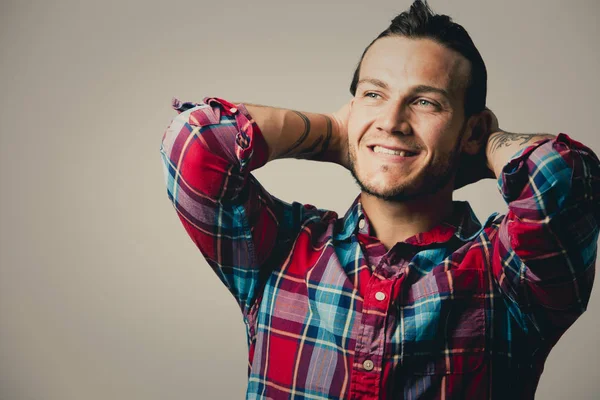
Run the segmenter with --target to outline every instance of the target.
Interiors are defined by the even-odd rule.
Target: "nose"
[[[409,111],[403,101],[388,101],[386,105],[380,109],[376,122],[376,128],[389,134],[396,135],[408,135],[412,134],[411,126],[408,121],[407,115]]]

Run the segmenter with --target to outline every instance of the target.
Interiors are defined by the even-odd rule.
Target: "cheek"
[[[357,143],[368,129],[372,122],[372,117],[364,110],[360,108],[355,106],[349,116],[348,123],[348,134],[349,140],[351,144],[357,144]]]
[[[355,146],[361,134],[361,129],[359,123],[360,120],[354,116],[350,116],[348,121],[347,132],[349,144],[352,148],[353,147]]]
[[[447,122],[443,121],[429,120],[420,126],[418,132],[422,132],[421,139],[426,146],[443,152],[452,149],[455,143],[457,135],[452,129]]]

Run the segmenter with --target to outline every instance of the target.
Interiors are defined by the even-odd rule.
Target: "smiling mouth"
[[[388,155],[393,156],[397,156],[405,158],[415,157],[419,153],[409,151],[407,150],[395,150],[376,145],[374,146],[369,146],[370,150],[375,153]]]

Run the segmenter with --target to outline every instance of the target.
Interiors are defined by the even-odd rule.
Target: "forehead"
[[[416,39],[398,36],[380,38],[373,43],[366,53],[361,64],[360,75],[383,80],[392,88],[400,88],[421,85],[430,85],[446,89],[452,95],[461,96],[468,80],[470,69],[470,62],[459,53],[427,38],[420,38]]]

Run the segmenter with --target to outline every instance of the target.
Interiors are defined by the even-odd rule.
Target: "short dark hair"
[[[362,62],[367,51],[379,38],[394,36],[402,36],[415,39],[428,38],[448,48],[456,51],[470,61],[471,66],[469,79],[467,83],[464,102],[466,118],[485,109],[487,86],[487,71],[483,59],[466,30],[460,25],[452,21],[451,17],[433,13],[426,1],[415,0],[409,10],[403,12],[395,17],[388,28],[381,33],[367,46],[362,55],[354,74],[350,88],[351,95],[355,96]]]

